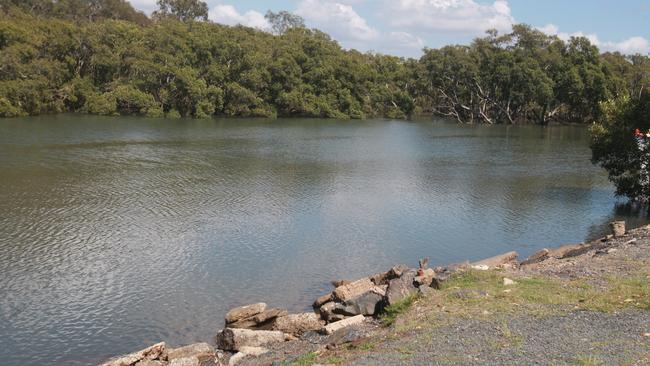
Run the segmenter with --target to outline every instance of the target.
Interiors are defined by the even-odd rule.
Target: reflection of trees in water
[[[606,217],[603,222],[590,226],[585,240],[590,240],[605,236],[610,233],[609,223],[613,221],[622,220],[626,221],[626,227],[628,230],[634,228],[647,224],[649,216],[650,205],[637,202],[627,201],[629,202],[619,202],[614,204],[611,214]]]

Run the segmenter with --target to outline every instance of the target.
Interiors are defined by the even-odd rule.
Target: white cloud
[[[330,34],[333,38],[338,40],[344,45],[350,42],[361,41],[369,41],[378,37],[379,31],[372,27],[355,11],[351,5],[333,1],[303,0],[299,2],[295,14],[302,16],[310,27],[314,27]]]
[[[640,36],[636,36],[620,42],[606,42],[602,44],[602,49],[608,51],[616,51],[620,52],[624,54],[650,54],[650,42],[646,39]]]
[[[560,32],[558,27],[553,24],[547,24],[546,26],[536,28],[541,31],[551,35],[556,35],[561,39],[566,41],[573,37],[585,37],[589,39],[591,43],[597,46],[602,51],[608,51],[613,52],[617,51],[624,54],[634,54],[638,53],[642,54],[646,54],[650,53],[650,42],[646,39],[639,36],[635,36],[619,42],[606,41],[606,42],[601,41],[597,35],[592,33],[586,34],[580,31],[572,33]]]
[[[218,5],[209,10],[209,19],[214,22],[229,25],[236,25],[240,24],[246,26],[266,30],[270,28],[268,21],[264,18],[264,14],[253,10],[241,14],[231,5]]]
[[[515,21],[511,14],[511,10],[507,1],[501,0],[495,1],[491,4],[480,4],[473,0],[386,0],[382,13],[388,24],[397,28],[414,30],[420,32],[426,32],[431,31],[451,33],[464,36],[480,35],[489,29],[496,29],[502,32],[508,32]]]

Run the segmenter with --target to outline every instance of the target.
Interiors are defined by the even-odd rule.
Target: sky
[[[603,51],[618,51],[628,54],[638,53],[650,55],[650,0],[312,0],[207,0],[210,21],[230,25],[240,24],[266,30],[270,27],[263,17],[267,10],[288,10],[303,17],[308,27],[317,28],[329,34],[345,48],[411,57],[419,57],[424,47],[435,48],[450,44],[468,44],[473,38],[484,35],[487,29],[496,29],[501,33],[508,32],[513,24],[525,23],[543,31],[567,39],[572,36],[586,36]],[[157,8],[155,0],[130,0],[135,7],[149,13]]]

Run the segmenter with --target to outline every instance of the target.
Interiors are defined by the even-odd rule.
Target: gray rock
[[[231,309],[225,316],[225,321],[227,324],[236,322],[243,319],[249,318],[253,316],[261,313],[266,309],[267,305],[264,303],[256,303],[235,308]]]
[[[324,325],[324,323],[316,313],[302,313],[300,314],[291,314],[282,317],[276,318],[272,329],[275,330],[294,335],[300,335],[307,331],[320,330]]]
[[[386,291],[386,301],[388,305],[393,305],[413,294],[417,293],[417,288],[414,284],[414,280],[416,276],[416,271],[410,270],[404,273],[403,273],[401,277],[390,280],[388,287]]]
[[[329,345],[336,346],[348,343],[357,342],[363,339],[367,338],[367,333],[361,330],[355,328],[358,327],[347,327],[338,330],[329,336],[325,342]]]
[[[348,306],[344,304],[336,303],[333,308],[332,311],[335,315],[336,314],[347,316],[352,316],[359,315],[359,314],[358,310],[351,306]]]
[[[350,308],[353,310],[348,314],[343,313],[346,315],[356,315],[360,314],[368,316],[376,315],[380,312],[383,301],[383,296],[379,294],[374,291],[369,291],[361,295],[345,302],[346,308]]]

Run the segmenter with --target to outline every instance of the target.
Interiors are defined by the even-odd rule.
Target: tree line
[[[344,49],[322,31],[306,28],[301,18],[288,12],[266,13],[271,29],[267,32],[241,26],[230,27],[207,21],[207,6],[199,0],[158,0],[159,9],[149,17],[122,0],[0,0],[0,116],[5,117],[70,112],[110,115],[132,115],[205,118],[213,116],[262,117],[295,116],[352,119],[376,117],[403,118],[428,113],[445,116],[463,123],[511,123],[590,122],[603,116],[601,103],[612,98],[641,95],[650,82],[650,61],[648,56],[601,52],[584,37],[574,37],[567,41],[543,33],[527,25],[515,25],[509,34],[492,31],[468,45],[426,49],[420,60]]]

